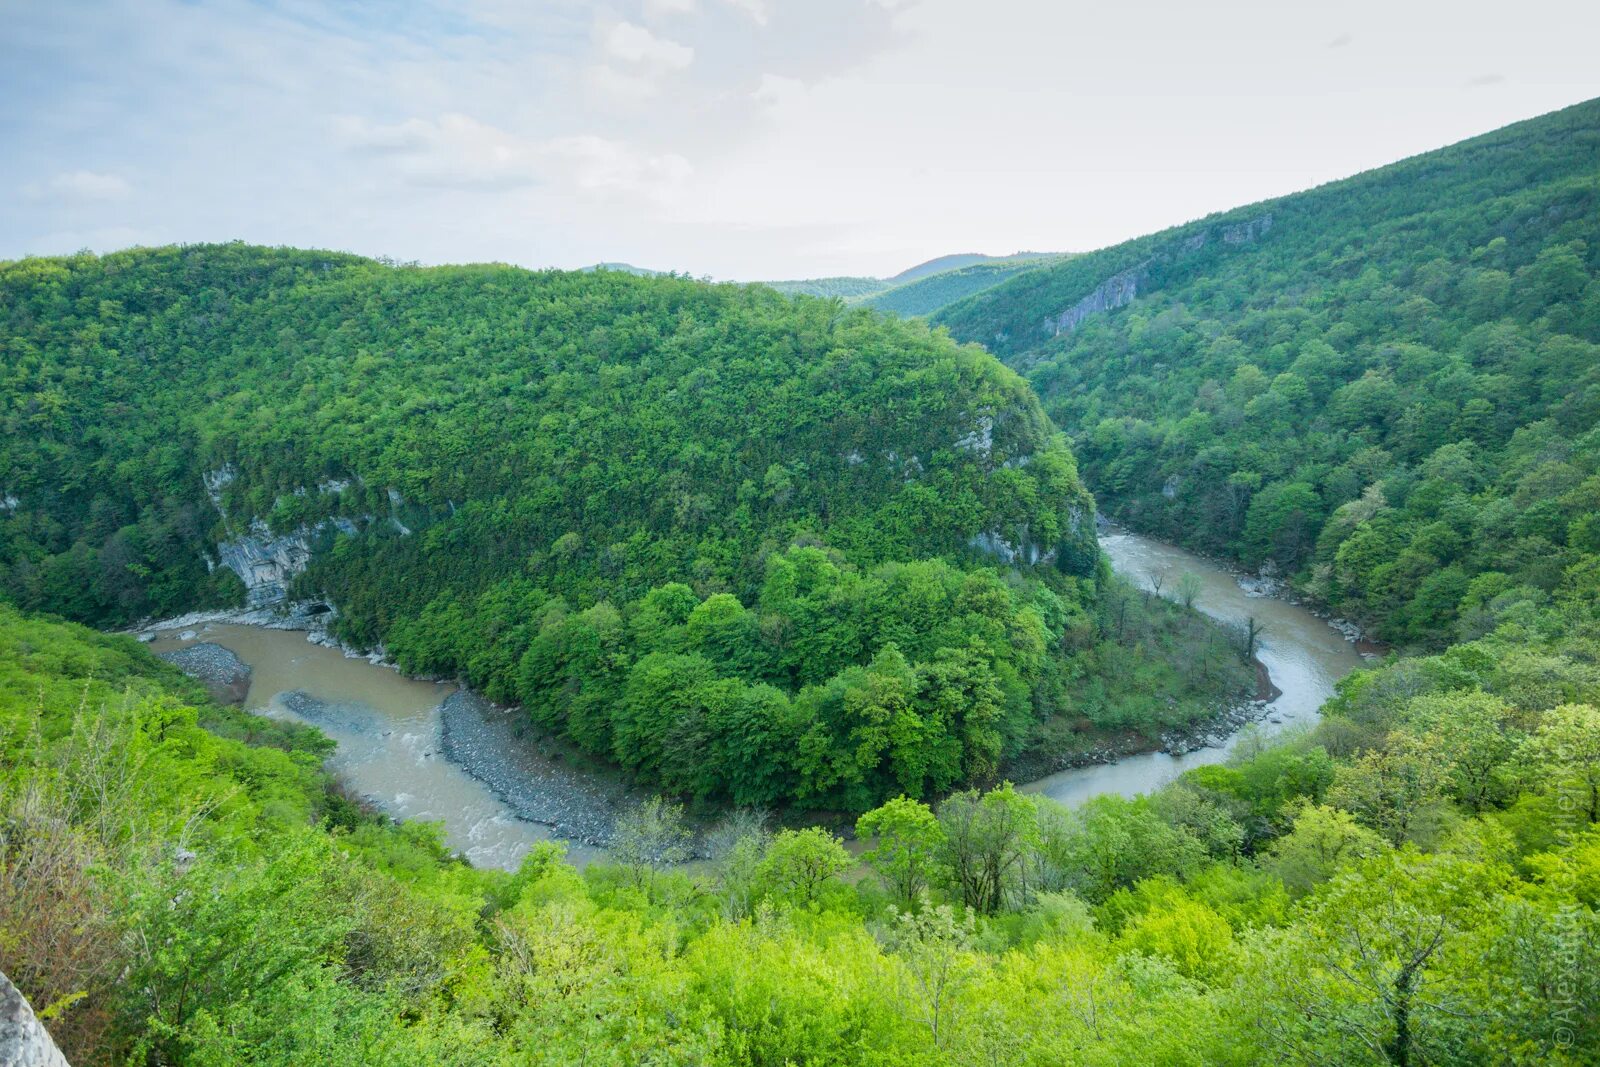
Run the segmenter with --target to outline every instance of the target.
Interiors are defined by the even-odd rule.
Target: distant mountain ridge
[[[1000,257],[978,253],[954,253],[924,261],[888,278],[857,277],[852,276],[771,281],[761,283],[786,294],[845,299],[908,317],[932,314],[955,301],[971,296],[1001,283],[1023,271],[1067,257],[1071,253],[1039,253],[1022,251]]]

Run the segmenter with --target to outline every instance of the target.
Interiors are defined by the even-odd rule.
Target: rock
[[[33,1011],[26,998],[4,974],[0,974],[0,1065],[7,1067],[69,1067],[68,1062]]]
[[[223,703],[241,703],[247,695],[251,676],[251,668],[229,649],[215,643],[205,642],[169,652],[158,653],[158,657],[172,663],[185,673],[203,682],[216,700]]]
[[[587,845],[609,845],[614,823],[623,799],[620,783],[589,774],[539,752],[526,738],[516,736],[523,712],[499,707],[469,690],[457,690],[444,701],[440,710],[443,755],[485,785],[521,818],[549,826],[561,836]]]

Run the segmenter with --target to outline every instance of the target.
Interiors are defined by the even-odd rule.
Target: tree
[[[902,1005],[907,1014],[918,1016],[928,1029],[935,1049],[942,1049],[948,1042],[951,1011],[960,994],[971,982],[979,966],[971,951],[975,930],[974,916],[969,912],[959,919],[949,904],[932,905],[923,898],[923,906],[914,912],[891,910],[887,940],[890,948],[902,962],[911,979],[912,987],[901,991]]]
[[[619,817],[614,828],[611,843],[611,854],[620,863],[632,871],[636,883],[653,885],[656,873],[664,868],[684,862],[689,857],[692,834],[686,825],[682,806],[659,797],[653,797],[636,805]]]
[[[859,817],[855,831],[861,839],[875,839],[872,848],[863,853],[862,859],[876,871],[895,900],[904,908],[911,908],[928,887],[935,872],[945,840],[943,827],[926,804],[901,796]]]
[[[1024,891],[1025,859],[1039,838],[1034,799],[1016,792],[1009,782],[985,794],[972,789],[949,796],[940,805],[937,816],[945,838],[942,854],[947,874],[966,907],[989,915],[999,910],[1011,893]]]
[[[1397,846],[1408,840],[1424,821],[1442,795],[1450,773],[1450,766],[1416,736],[1401,732],[1391,736],[1385,746],[1367,752],[1353,762],[1339,767],[1328,799],[1330,804],[1350,811],[1365,825],[1375,830],[1391,844]]]
[[[1544,713],[1537,730],[1524,746],[1521,758],[1524,767],[1534,769],[1535,778],[1542,782],[1544,790],[1557,796],[1558,802],[1576,809],[1591,826],[1600,822],[1600,711],[1590,705],[1565,704]]]
[[[1306,803],[1299,808],[1290,832],[1272,843],[1270,867],[1281,879],[1292,896],[1302,897],[1353,861],[1378,853],[1386,846],[1384,840],[1371,830],[1359,824],[1349,812],[1325,805]]]
[[[805,905],[814,903],[824,883],[851,866],[853,861],[838,839],[819,826],[800,830],[782,830],[771,839],[761,864],[760,880],[771,892],[789,901]]]
[[[1180,603],[1187,609],[1193,609],[1196,600],[1202,591],[1203,586],[1199,577],[1193,573],[1187,571],[1179,576],[1175,586],[1175,593]]]
[[[1506,702],[1485,693],[1452,692],[1421,697],[1409,703],[1401,715],[1422,737],[1422,747],[1437,753],[1449,769],[1448,791],[1471,812],[1481,812],[1501,799],[1504,793],[1503,770],[1510,764],[1519,743],[1519,736],[1510,726],[1514,711]]]

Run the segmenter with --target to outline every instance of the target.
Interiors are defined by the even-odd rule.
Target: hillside
[[[515,873],[469,868],[441,847],[438,826],[388,823],[361,810],[318,765],[331,746],[317,732],[209,704],[198,687],[129,639],[0,608],[0,817],[8,859],[0,881],[0,969],[26,992],[76,1067],[137,1062],[192,1065],[639,1064],[833,1063],[957,1067],[990,1060],[1022,1065],[1094,1063],[1588,1064],[1600,1055],[1600,840],[1594,739],[1600,732],[1593,644],[1534,648],[1490,642],[1348,682],[1319,736],[1193,772],[1149,798],[1101,797],[1074,811],[1012,789],[954,794],[935,810],[901,797],[861,818],[864,869],[822,829],[770,831],[748,813],[731,817],[696,843],[709,858],[689,869],[667,866],[689,843],[677,808],[643,807],[611,862],[574,871],[555,844],[538,844]],[[1079,1004],[1090,990],[1094,1009],[1041,1011],[1041,1003]]]
[[[919,277],[866,297],[861,302],[867,306],[906,317],[930,315],[953,303],[996,286],[1026,271],[1036,269],[1043,263],[1062,257],[1009,257],[951,269]]]
[[[823,298],[840,298],[850,303],[883,291],[888,283],[876,278],[844,276],[840,277],[771,281],[760,283],[788,296],[802,295]]]
[[[408,671],[462,678],[494,699],[524,704],[537,722],[674,795],[860,810],[890,794],[931,795],[992,776],[1057,720],[1154,735],[1212,712],[1246,683],[1225,648],[1192,665],[1196,648],[1222,649],[1224,638],[1175,608],[1140,612],[1139,624],[1107,627],[1093,507],[1068,452],[1023,382],[988,356],[913,325],[764,289],[614,273],[534,273],[505,267],[401,268],[316,252],[209,245],[0,266],[6,377],[0,385],[9,432],[0,451],[0,589],[19,605],[101,625],[289,595],[330,600],[338,636],[362,648],[380,645]]]
[[[1396,643],[1428,646],[1481,635],[1573,582],[1590,583],[1600,549],[1600,438],[1600,102],[1591,102],[1317,189],[1236,210],[1016,277],[935,316],[959,339],[981,342],[1028,376],[1054,420],[1070,432],[1089,484],[1108,512],[1147,532],[1257,567],[1271,562],[1306,592]]]
[[[1007,256],[990,256],[976,253],[954,254],[935,258],[907,269],[890,278],[844,277],[775,281],[761,283],[789,296],[800,295],[842,299],[849,303],[860,303],[907,317],[931,314],[948,304],[996,285],[1036,262],[1060,258],[1052,254],[1020,252]]]

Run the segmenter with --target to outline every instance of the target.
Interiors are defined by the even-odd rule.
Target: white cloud
[[[544,153],[547,159],[565,171],[566,180],[579,191],[600,194],[641,194],[655,200],[667,199],[692,176],[693,169],[688,160],[676,153],[652,154],[617,141],[587,134],[556,139],[545,146]]]
[[[33,183],[25,187],[24,192],[30,199],[51,202],[66,206],[74,206],[95,203],[115,202],[127,199],[133,189],[121,175],[83,170],[74,170],[60,173],[41,183]]]
[[[772,12],[772,7],[769,0],[723,0],[731,7],[743,12],[759,25],[766,25],[770,19]]]
[[[757,87],[751,94],[752,98],[758,102],[773,108],[778,108],[797,101],[804,97],[806,90],[804,83],[800,80],[764,72]]]
[[[434,119],[412,118],[393,124],[372,123],[358,117],[342,116],[334,124],[335,137],[350,150],[392,160],[399,176],[408,184],[459,189],[508,189],[531,185],[547,185],[572,192],[598,195],[637,194],[656,201],[668,196],[692,174],[691,164],[679,153],[650,151],[592,133],[540,139],[522,136],[455,112]]]
[[[644,11],[646,17],[658,19],[694,13],[697,9],[697,0],[645,0]]]
[[[660,72],[680,71],[688,68],[693,61],[695,49],[658,36],[646,28],[623,20],[615,24],[604,35],[605,52],[614,59],[649,70]]]

